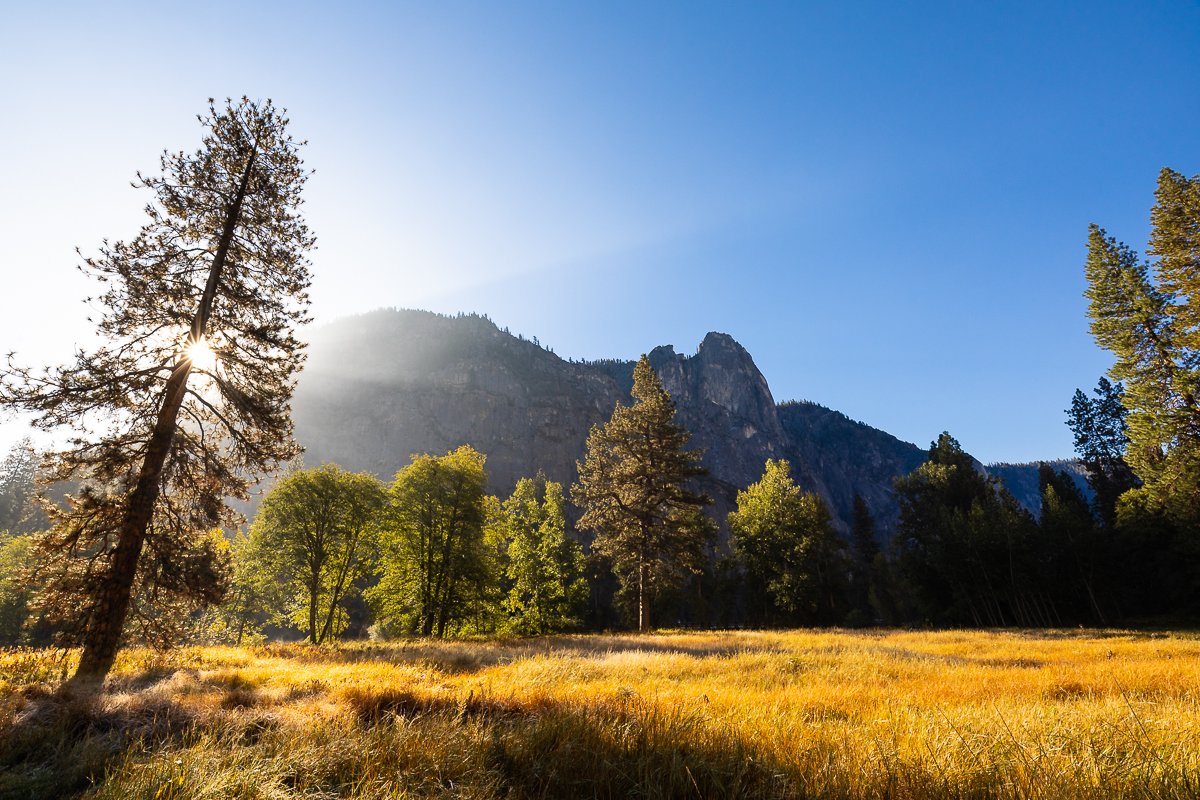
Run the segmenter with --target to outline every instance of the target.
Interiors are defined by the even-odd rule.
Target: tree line
[[[712,501],[692,488],[704,472],[658,376],[644,356],[635,367],[631,405],[617,405],[609,422],[593,427],[571,491],[541,474],[520,480],[505,500],[487,495],[486,456],[466,445],[440,456],[416,455],[389,483],[333,465],[289,470],[268,491],[248,529],[227,539],[212,531],[224,570],[223,601],[191,616],[188,635],[198,641],[243,643],[269,636],[299,636],[316,645],[346,637],[533,635],[627,624],[642,630],[658,625],[927,625],[1047,627],[1108,624],[1188,609],[1175,603],[1190,563],[1162,543],[1162,527],[1147,541],[1144,528],[1130,528],[1131,491],[1143,485],[1124,461],[1128,438],[1120,386],[1101,379],[1093,399],[1077,392],[1068,414],[1094,494],[1090,503],[1068,473],[1040,467],[1041,515],[1030,514],[946,432],[931,445],[927,462],[894,483],[901,511],[897,534],[882,544],[867,504],[856,497],[849,535],[837,532],[823,498],[796,485],[786,460],[767,460],[760,480],[738,492],[724,547],[705,508]],[[6,641],[48,641],[55,629],[34,583],[0,583],[0,636]],[[36,458],[25,443],[0,464],[0,508],[8,525],[31,519]],[[31,537],[9,535],[0,546],[0,568],[12,576],[33,573]],[[1158,581],[1143,581],[1148,569],[1157,569]]]
[[[295,470],[275,483],[246,533],[233,540],[234,570],[230,601],[204,616],[197,633],[212,640],[240,642],[268,631],[299,631],[310,643],[321,644],[346,636],[364,637],[370,627],[377,636],[423,635],[440,637],[467,633],[536,634],[579,628],[587,598],[582,548],[567,535],[562,486],[541,476],[520,480],[511,496],[502,502],[485,494],[484,456],[466,445],[442,456],[418,455],[387,485],[371,474],[348,472],[335,465]]]

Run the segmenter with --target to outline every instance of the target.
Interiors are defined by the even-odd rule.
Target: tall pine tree
[[[691,434],[674,421],[676,407],[644,354],[633,372],[633,406],[617,405],[609,422],[590,429],[585,460],[577,464],[579,480],[572,488],[572,500],[584,510],[578,526],[595,532],[594,550],[611,560],[624,594],[635,599],[639,631],[650,629],[653,598],[701,571],[714,526],[702,510],[711,500],[689,488],[695,479],[707,473],[700,464],[702,453],[685,449]]]
[[[98,334],[102,343],[92,352],[79,352],[74,364],[40,372],[10,364],[0,374],[0,404],[32,412],[40,429],[73,429],[69,445],[49,458],[48,479],[81,481],[83,489],[53,519],[53,530],[37,544],[48,588],[39,602],[83,648],[74,683],[91,684],[107,675],[126,630],[164,638],[196,607],[219,600],[228,578],[227,556],[207,531],[238,520],[225,504],[226,497],[245,497],[255,476],[296,455],[288,406],[303,352],[293,328],[307,320],[308,252],[315,241],[298,212],[306,173],[283,111],[244,98],[202,115],[203,141],[196,153],[163,153],[160,176],[138,176],[135,186],[151,191],[147,222],[131,241],[105,244],[82,268],[100,283]]]
[[[35,494],[39,457],[27,436],[15,445],[0,463],[0,531],[16,534],[31,533],[44,525],[45,519],[35,503]]]
[[[1112,352],[1116,360],[1109,374],[1125,384],[1123,403],[1128,410],[1129,464],[1145,485],[1143,498],[1186,526],[1200,525],[1200,176],[1189,178],[1166,168],[1159,175],[1155,204],[1151,212],[1152,231],[1147,261],[1094,224],[1089,231],[1087,269],[1090,328],[1098,343]]]

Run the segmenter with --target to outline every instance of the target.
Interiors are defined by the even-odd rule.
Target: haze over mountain
[[[564,360],[538,343],[500,329],[483,315],[444,316],[415,310],[381,310],[342,319],[312,331],[308,362],[294,398],[295,429],[309,465],[331,461],[388,478],[415,453],[441,453],[465,443],[486,454],[491,492],[506,494],[520,477],[542,472],[567,486],[574,480],[590,426],[607,421],[616,403],[629,404],[633,362],[617,360],[582,362]],[[678,421],[694,434],[690,445],[704,450],[704,464],[710,473],[701,486],[714,500],[717,520],[734,507],[736,492],[760,478],[767,458],[788,458],[798,484],[823,496],[839,529],[848,529],[854,494],[862,494],[885,536],[893,529],[899,513],[891,481],[925,461],[924,449],[812,402],[777,402],[749,353],[727,333],[709,332],[692,355],[678,354],[670,344],[652,348],[647,355],[678,407]],[[1032,470],[1013,467],[1014,475]]]

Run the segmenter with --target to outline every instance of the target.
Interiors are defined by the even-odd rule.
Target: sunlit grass
[[[334,649],[296,645],[184,649],[165,655],[136,650],[123,653],[103,698],[94,708],[72,707],[50,695],[72,663],[44,650],[0,653],[0,796],[193,797],[886,797],[1200,797],[1200,640],[1196,636],[1115,632],[793,632],[662,633],[650,636],[567,636],[511,641],[358,643]]]

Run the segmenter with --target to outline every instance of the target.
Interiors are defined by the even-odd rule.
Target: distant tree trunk
[[[356,548],[353,543],[348,546],[348,552],[344,556],[328,600],[328,606],[321,632],[321,640],[325,641],[333,636],[334,626],[337,610],[342,598],[349,572],[350,566],[353,562]]]
[[[644,552],[639,554],[638,575],[638,606],[639,632],[644,632],[648,630],[650,624],[649,613],[649,609],[647,603],[647,586],[648,568]]]
[[[440,639],[444,638],[447,619],[446,610],[443,608],[439,613],[436,630],[436,638]]]
[[[440,561],[441,569],[434,590],[434,605],[431,625],[435,625],[436,638],[443,638],[458,576],[454,566],[456,558],[455,549],[455,539],[460,535],[457,510],[455,511],[447,524],[442,543]]]
[[[434,583],[433,542],[431,536],[427,535],[422,541],[423,572],[420,589],[419,632],[421,636],[427,637],[431,635],[433,629]]]
[[[317,628],[319,589],[319,572],[314,569],[308,588],[309,593],[308,612],[308,621],[309,641],[313,644],[319,644]]]
[[[162,473],[176,429],[178,414],[184,398],[192,362],[184,355],[178,360],[164,389],[162,401],[135,487],[129,496],[108,575],[99,593],[94,615],[85,634],[80,663],[71,681],[72,685],[100,683],[112,668],[130,606],[132,588],[145,538],[160,493]],[[227,213],[218,246],[201,300],[192,324],[189,341],[198,341],[204,336],[221,275],[246,194],[257,150],[256,141],[248,157],[237,192]]]

